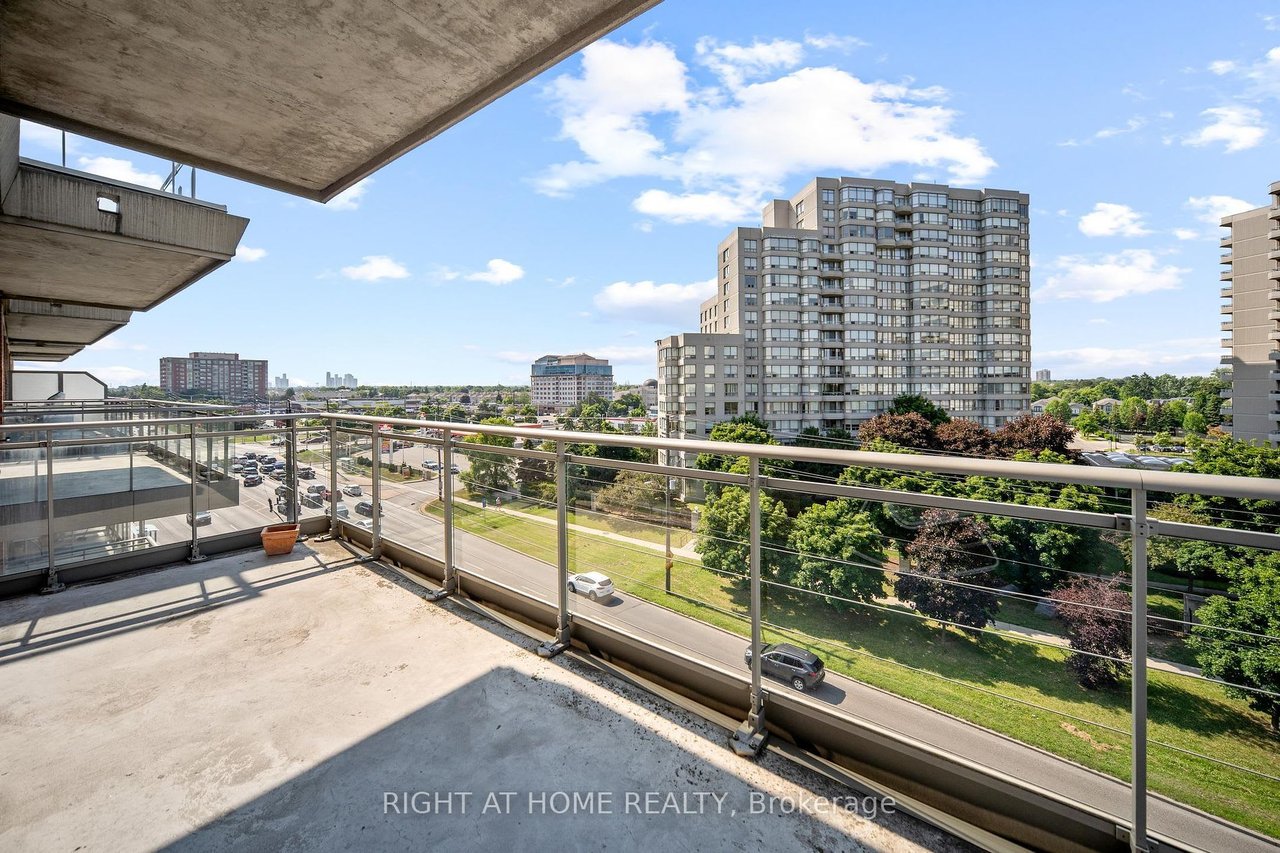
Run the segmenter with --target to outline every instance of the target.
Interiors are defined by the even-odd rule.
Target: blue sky
[[[250,219],[240,257],[63,365],[94,372],[109,383],[157,382],[159,357],[209,349],[268,359],[272,376],[285,372],[298,384],[323,382],[325,371],[354,374],[364,384],[527,384],[529,361],[545,353],[584,351],[612,359],[618,381],[637,382],[654,374],[655,338],[697,328],[697,303],[710,292],[715,246],[735,225],[756,225],[767,199],[790,196],[816,175],[849,175],[1015,189],[1031,193],[1033,361],[1059,378],[1136,372],[1205,373],[1219,363],[1219,216],[1268,203],[1267,185],[1280,177],[1280,3],[1235,2],[1226,15],[1203,3],[913,3],[905,20],[900,4],[833,4],[781,10],[776,4],[668,1],[389,166],[326,206],[201,171],[198,194]],[[72,136],[67,166],[146,183],[156,183],[167,162]],[[57,162],[60,136],[24,122],[23,156]]]

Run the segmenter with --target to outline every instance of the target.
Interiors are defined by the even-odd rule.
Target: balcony
[[[1233,264],[1233,253],[1228,252],[1220,255],[1220,264]]]
[[[1220,323],[1220,330],[1224,332],[1232,332],[1234,324],[1232,321],[1224,321]]]
[[[1224,270],[1220,272],[1220,280],[1225,281],[1231,281],[1233,274],[1231,270]],[[1224,288],[1224,290],[1229,290],[1229,288]]]
[[[1018,842],[1116,850],[1132,796],[1148,802],[1150,835],[1162,845],[1237,850],[1263,849],[1266,843],[1223,822],[1079,766],[1093,751],[1058,760],[1041,750],[1083,738],[1112,746],[1149,735],[1092,721],[1076,689],[1069,709],[1045,693],[1032,702],[1003,694],[1022,671],[1060,653],[1062,638],[996,626],[953,636],[892,599],[847,604],[873,617],[856,632],[806,634],[787,620],[790,611],[843,620],[828,591],[787,586],[754,573],[774,559],[772,546],[742,539],[746,562],[714,570],[702,563],[677,493],[649,503],[643,518],[626,521],[568,497],[612,471],[644,471],[696,491],[708,482],[741,489],[747,500],[820,495],[874,502],[906,523],[929,505],[1089,530],[1128,531],[1128,506],[1145,507],[1145,489],[1280,499],[1276,482],[1003,461],[652,439],[487,426],[481,444],[457,442],[470,425],[393,420],[399,451],[376,429],[386,418],[319,415],[329,420],[326,445],[308,444],[295,416],[241,429],[231,417],[11,424],[2,430],[54,455],[55,469],[28,502],[48,506],[43,535],[4,542],[3,590],[50,588],[153,566],[164,570],[0,606],[0,655],[29,661],[22,667],[0,667],[0,688],[27,708],[67,708],[49,690],[118,699],[75,714],[29,714],[1,737],[12,779],[37,784],[50,765],[69,769],[89,792],[110,791],[113,810],[167,797],[156,778],[183,767],[185,808],[144,831],[233,846],[280,812],[340,839],[362,820],[374,834],[394,831],[380,818],[354,820],[372,790],[532,786],[551,767],[574,768],[573,786],[657,785],[658,769],[689,762],[707,785],[719,784],[722,758],[708,758],[685,728],[674,738],[648,716],[639,734],[630,700],[582,685],[578,660],[645,687],[736,732],[732,743],[750,752],[766,720],[784,754],[881,792],[908,785],[922,810],[967,839],[996,831]],[[270,487],[242,488],[233,507],[213,505],[210,484],[191,477],[186,505],[102,522],[60,515],[61,459],[74,448],[156,445],[158,429],[164,441],[196,441],[187,466],[215,472],[273,431],[286,449],[302,447],[332,494],[359,487],[370,514],[341,514],[337,503],[272,502]],[[979,475],[1018,482],[1046,478],[1122,492],[1122,502],[1087,512],[862,488],[779,476],[773,460],[905,470],[918,477]],[[743,665],[742,650],[767,618],[773,635],[822,651],[831,671],[820,689],[797,692]],[[642,447],[649,450],[745,455],[747,472],[703,471],[506,446],[497,438]],[[1199,786],[1226,774],[1235,790],[1265,789],[1267,776],[1216,758],[1217,749],[1174,754],[1152,734],[1153,788],[1175,764]],[[295,518],[312,537],[292,559],[241,554],[191,564],[181,562],[245,547],[264,522]],[[936,644],[1013,663],[1008,674],[971,685],[941,676]],[[553,498],[523,499],[489,476],[521,457],[546,463]],[[1160,536],[1280,549],[1280,536],[1160,522]],[[1154,732],[1166,732],[1167,703],[1195,673],[1145,658],[1140,671],[1167,697],[1150,709]],[[68,545],[110,540],[113,526],[151,525],[150,544],[130,552],[72,556]],[[1058,740],[1032,749],[991,730],[1004,714],[1032,715]],[[82,726],[114,736],[93,752],[93,767],[144,766],[133,782],[80,768]],[[567,577],[589,569],[609,571],[618,594],[600,603],[567,591]],[[12,796],[36,833],[74,822],[93,809],[63,809],[37,821],[33,799]],[[956,802],[982,805],[974,827],[944,813]],[[31,477],[33,458],[17,458],[0,471],[6,477]],[[549,665],[512,651],[541,641],[540,654],[569,656]],[[599,760],[602,737],[631,757],[626,764]],[[115,661],[133,661],[128,693],[119,692]],[[294,495],[303,487],[292,463],[279,486]],[[343,794],[317,796],[332,778],[343,778]],[[984,586],[990,594],[1026,603],[1027,595]],[[437,478],[427,463],[437,462],[462,474]],[[227,795],[226,768],[239,767],[235,792]],[[209,674],[214,661],[233,662],[226,677]],[[1141,625],[1148,615],[1136,598],[1133,615]],[[919,660],[903,654],[924,638]],[[442,749],[436,730],[462,749]],[[897,626],[870,647],[882,624]],[[193,726],[214,735],[191,742]],[[926,706],[957,696],[938,713]],[[426,653],[462,647],[466,655]]]

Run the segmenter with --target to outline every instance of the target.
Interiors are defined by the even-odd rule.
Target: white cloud
[[[721,84],[699,88],[671,46],[651,41],[632,46],[605,40],[584,49],[580,74],[559,75],[546,90],[561,121],[561,136],[577,145],[583,158],[551,166],[534,181],[542,194],[565,195],[580,187],[620,177],[644,177],[681,182],[680,190],[649,189],[635,199],[637,210],[677,221],[723,221],[731,208],[753,214],[771,197],[784,189],[788,176],[834,170],[843,174],[878,173],[896,166],[947,174],[955,183],[975,183],[996,166],[977,139],[957,135],[953,128],[958,113],[936,103],[947,95],[941,87],[914,87],[911,82],[867,82],[834,67],[794,67],[803,60],[803,44],[781,41],[736,46],[705,40],[699,43],[699,62],[714,67]],[[822,127],[822,133],[777,133],[777,127]],[[750,80],[789,69],[795,69],[774,79]]]
[[[1273,31],[1280,30],[1280,15],[1276,15],[1261,15],[1260,18],[1265,29],[1269,31]]]
[[[1136,132],[1146,126],[1150,120],[1143,116],[1136,116],[1127,120],[1123,126],[1105,127],[1097,131],[1089,137],[1083,140],[1071,139],[1058,143],[1059,146],[1068,147],[1075,147],[1083,145],[1089,145],[1098,140],[1103,140]]]
[[[1035,292],[1036,299],[1083,299],[1094,302],[1104,303],[1128,296],[1180,288],[1182,276],[1190,270],[1170,265],[1160,265],[1154,252],[1143,249],[1129,249],[1116,254],[1094,259],[1081,256],[1061,256],[1049,265],[1056,273],[1049,275],[1045,285]]]
[[[246,262],[256,262],[267,256],[268,252],[262,248],[254,248],[243,245],[238,247],[234,257],[238,260]]]
[[[1097,202],[1092,211],[1081,217],[1078,223],[1079,230],[1088,237],[1101,237],[1118,236],[1133,237],[1146,235],[1151,233],[1142,223],[1143,215],[1126,205],[1102,202]]]
[[[1225,195],[1211,195],[1209,196],[1189,197],[1184,206],[1199,212],[1198,219],[1212,226],[1220,226],[1220,221],[1223,217],[1248,210],[1257,206],[1247,201]]]
[[[1183,144],[1198,147],[1220,142],[1225,144],[1225,152],[1231,153],[1248,149],[1259,144],[1268,131],[1262,120],[1262,114],[1259,109],[1240,105],[1230,105],[1206,109],[1200,114],[1210,120],[1208,124],[1195,133],[1182,138]]]
[[[1222,351],[1219,343],[1214,337],[1163,341],[1141,346],[1117,348],[1099,347],[1085,347],[1037,353],[1036,363],[1051,368],[1055,376],[1072,377],[1116,376],[1144,372],[1188,375],[1203,374],[1217,366]]]
[[[633,208],[638,212],[675,223],[702,222],[710,224],[726,224],[740,221],[756,214],[758,210],[754,199],[732,198],[722,193],[716,192],[673,194],[661,189],[650,189],[641,193],[633,202]]]
[[[804,46],[798,42],[782,39],[766,42],[755,41],[751,45],[727,44],[721,45],[713,37],[703,37],[697,41],[695,50],[700,62],[710,68],[728,87],[738,89],[746,79],[762,77],[775,70],[793,68],[801,62],[804,54]]]
[[[80,156],[77,161],[80,170],[112,179],[150,188],[158,189],[164,184],[164,175],[141,171],[134,167],[131,161],[105,156]]]
[[[494,358],[502,362],[524,364],[529,365],[543,354],[534,354],[530,352],[522,351],[498,351],[494,353]]]
[[[407,268],[390,257],[383,255],[363,256],[363,263],[359,265],[343,267],[341,271],[344,276],[350,279],[373,282],[385,279],[400,279],[407,278],[410,274]]]
[[[843,36],[829,33],[820,35],[806,34],[804,44],[817,50],[839,50],[847,52],[857,48],[869,46],[869,42],[854,36]]]
[[[593,301],[595,306],[602,314],[626,317],[633,320],[645,322],[678,324],[687,322],[690,316],[696,316],[699,304],[717,292],[715,278],[688,284],[667,283],[658,285],[652,281],[629,282],[623,281],[614,282],[596,294]]]
[[[58,152],[62,151],[63,134],[61,130],[23,119],[20,123],[20,142],[29,143]],[[68,153],[78,150],[78,137],[69,133],[65,135]]]
[[[574,284],[577,278],[573,276],[567,276],[560,281],[556,286],[557,289],[562,289],[570,286]]]
[[[350,211],[358,209],[368,188],[373,182],[373,178],[364,178],[332,198],[324,205],[328,209],[338,211]]]
[[[502,259],[491,259],[488,263],[485,271],[474,272],[464,276],[467,280],[484,282],[496,285],[508,284],[518,280],[524,276],[524,269],[518,265]]]
[[[1185,241],[1201,238],[1206,236],[1193,229],[1183,228],[1175,228],[1172,232],[1177,239]]]
[[[1087,323],[1094,325],[1105,325],[1109,324],[1109,320],[1105,318],[1091,318]]]
[[[1235,62],[1230,60],[1218,60],[1210,63],[1207,70],[1216,75],[1224,75],[1236,70],[1237,66]]]
[[[145,371],[125,366],[117,366],[86,367],[87,371],[109,385],[127,385],[140,384],[148,379],[149,374]]]

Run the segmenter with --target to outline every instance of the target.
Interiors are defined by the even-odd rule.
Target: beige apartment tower
[[[612,399],[614,383],[612,367],[606,359],[595,358],[585,353],[567,355],[545,355],[531,364],[531,400],[539,414],[563,413],[592,396],[600,397],[607,401]]]
[[[1236,439],[1280,446],[1280,181],[1270,185],[1271,205],[1223,217],[1220,224],[1230,232],[1220,240],[1225,251],[1221,260],[1227,267],[1220,276],[1225,283],[1220,295],[1227,300],[1222,307],[1224,344],[1228,351],[1221,361],[1231,369],[1230,401],[1223,409],[1225,426]]]
[[[1028,196],[1021,192],[843,177],[815,179],[791,200],[775,200],[765,207],[761,228],[738,228],[716,247],[716,293],[700,306],[699,333],[659,340],[660,432],[705,437],[714,423],[745,412],[756,413],[783,442],[810,428],[855,430],[861,422],[886,409],[898,394],[923,394],[952,414],[994,428],[1027,411],[1030,403],[1029,241]]]

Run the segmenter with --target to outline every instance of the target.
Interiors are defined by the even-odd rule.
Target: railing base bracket
[[[443,588],[426,593],[423,597],[427,602],[437,602],[453,596],[456,590],[448,588]]]
[[[757,731],[749,721],[736,730],[730,739],[730,745],[738,757],[757,757],[764,748],[767,738],[767,732]]]
[[[570,644],[566,642],[547,641],[539,645],[536,650],[538,655],[543,658],[550,658],[555,657],[569,648]]]
[[[66,588],[66,584],[57,581],[56,583],[45,586],[40,590],[40,594],[45,595],[58,593],[64,591]]]

